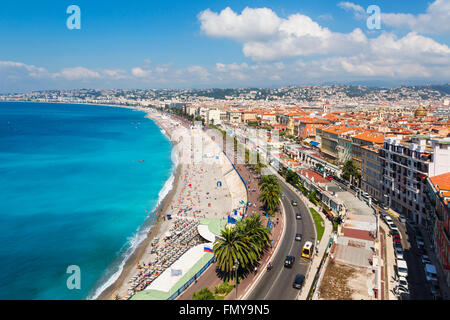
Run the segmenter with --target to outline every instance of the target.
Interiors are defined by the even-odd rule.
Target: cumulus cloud
[[[300,14],[293,14],[285,18],[280,18],[268,8],[258,9],[245,8],[241,14],[233,12],[229,7],[218,13],[212,12],[208,9],[199,14],[202,31],[206,34],[215,37],[221,37],[233,39],[241,43],[244,55],[257,62],[254,66],[217,63],[214,70],[232,76],[232,72],[239,72],[248,76],[249,72],[259,70],[259,75],[263,75],[268,66],[262,67],[264,61],[268,62],[273,61],[271,68],[272,75],[286,74],[283,69],[291,71],[294,69],[278,64],[283,60],[303,57],[311,59],[307,62],[301,61],[295,65],[296,70],[312,77],[320,76],[325,77],[328,73],[382,77],[383,75],[402,78],[418,77],[423,78],[437,77],[442,78],[449,77],[450,51],[448,46],[412,31],[401,38],[390,32],[382,32],[376,37],[368,38],[361,29],[357,28],[348,33],[342,33],[334,32],[314,21],[310,17]],[[349,2],[340,2],[339,6],[361,13],[365,13],[362,7]],[[264,25],[263,17],[270,17],[268,24],[270,28]],[[269,72],[265,77],[270,78]]]
[[[321,26],[306,15],[298,14],[291,15],[286,19],[278,17],[272,10],[265,8],[259,9],[245,8],[241,14],[237,14],[228,7],[219,13],[212,12],[208,9],[199,14],[199,19],[201,23],[201,28],[205,34],[215,37],[231,38],[243,43],[243,51],[244,55],[258,61],[265,60],[273,60],[286,57],[334,54],[351,50],[357,50],[366,45],[368,40],[362,31],[358,28],[347,34],[332,32],[327,28]]]
[[[0,61],[0,74],[7,77],[18,78],[25,77],[38,78],[42,78],[48,76],[49,72],[44,68],[26,64],[21,62],[9,61]]]
[[[418,32],[429,34],[444,34],[450,32],[450,0],[436,0],[427,7],[426,12],[416,15],[405,13],[382,13],[381,15],[382,23],[389,26],[400,28],[406,28]]]
[[[201,23],[201,29],[206,35],[214,37],[223,37],[246,41],[251,40],[255,40],[269,37],[277,33],[281,20],[270,8],[256,8],[258,9],[245,8],[240,15],[234,12],[231,8],[227,7],[219,13],[213,12],[209,9],[201,12],[198,17]]]
[[[135,77],[140,78],[144,78],[149,76],[152,72],[150,69],[144,69],[140,67],[136,67],[131,69],[131,74]]]
[[[100,78],[100,74],[97,72],[84,67],[76,67],[72,68],[65,68],[60,71],[60,72],[53,75],[55,77],[62,77],[68,80],[80,80],[85,79]]]

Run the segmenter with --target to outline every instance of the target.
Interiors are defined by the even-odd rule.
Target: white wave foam
[[[172,164],[171,174],[164,184],[158,195],[158,199],[157,203],[147,218],[143,225],[139,227],[134,236],[127,238],[127,241],[124,247],[128,245],[128,247],[122,255],[121,253],[122,258],[120,263],[117,267],[117,270],[112,273],[102,285],[95,289],[95,292],[87,297],[88,300],[93,300],[99,297],[101,293],[105,290],[117,280],[121,274],[126,263],[129,258],[147,236],[149,231],[154,224],[150,223],[148,218],[155,214],[155,211],[172,189],[175,179],[175,174],[179,161],[178,155],[173,145],[171,155]],[[106,272],[105,276],[116,267],[112,266]],[[166,135],[165,131],[161,133]]]

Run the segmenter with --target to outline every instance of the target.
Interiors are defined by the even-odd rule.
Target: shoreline
[[[153,239],[161,237],[171,224],[170,220],[162,219],[175,196],[179,185],[182,168],[180,163],[177,163],[173,173],[174,180],[171,188],[167,195],[162,199],[160,203],[153,211],[155,215],[154,220],[155,220],[154,224],[150,226],[146,236],[126,260],[121,272],[116,280],[102,291],[98,296],[91,299],[96,300],[111,300],[115,299],[115,295],[127,284],[126,280],[135,269],[137,264],[141,263]],[[172,145],[172,153],[178,143],[174,142],[169,132],[155,119],[151,116],[151,112],[142,110],[138,108],[125,107],[128,108],[138,110],[146,113],[145,118],[149,119],[157,125],[162,132],[163,129],[165,133],[160,132],[167,137]],[[110,106],[113,107],[122,107],[120,106]]]

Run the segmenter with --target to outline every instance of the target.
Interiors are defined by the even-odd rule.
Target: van
[[[307,241],[304,245],[302,249],[301,255],[302,257],[310,259],[312,257],[313,253],[313,245],[311,241]]]
[[[436,281],[438,280],[437,276],[436,267],[432,264],[426,264],[425,267],[425,272],[427,281]]]
[[[397,273],[399,277],[408,277],[408,269],[406,261],[401,259],[398,259],[397,262]]]

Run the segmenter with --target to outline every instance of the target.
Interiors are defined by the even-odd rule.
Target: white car
[[[428,256],[427,255],[423,255],[421,258],[422,263],[425,264],[432,264],[432,263]]]
[[[397,275],[400,277],[408,277],[408,269],[407,264],[405,260],[402,260],[398,259],[397,262]]]
[[[398,229],[396,225],[392,222],[390,223],[388,223],[389,228],[392,230],[397,230],[398,232]]]
[[[408,282],[406,278],[402,276],[399,276],[397,283],[397,287],[401,287],[399,286],[406,288],[408,291],[409,289]]]
[[[404,257],[403,250],[399,248],[396,248],[395,253],[396,258],[399,260],[404,260]]]
[[[393,222],[392,218],[388,215],[385,215],[384,219],[386,222],[386,223],[390,224],[388,223],[393,223]]]

